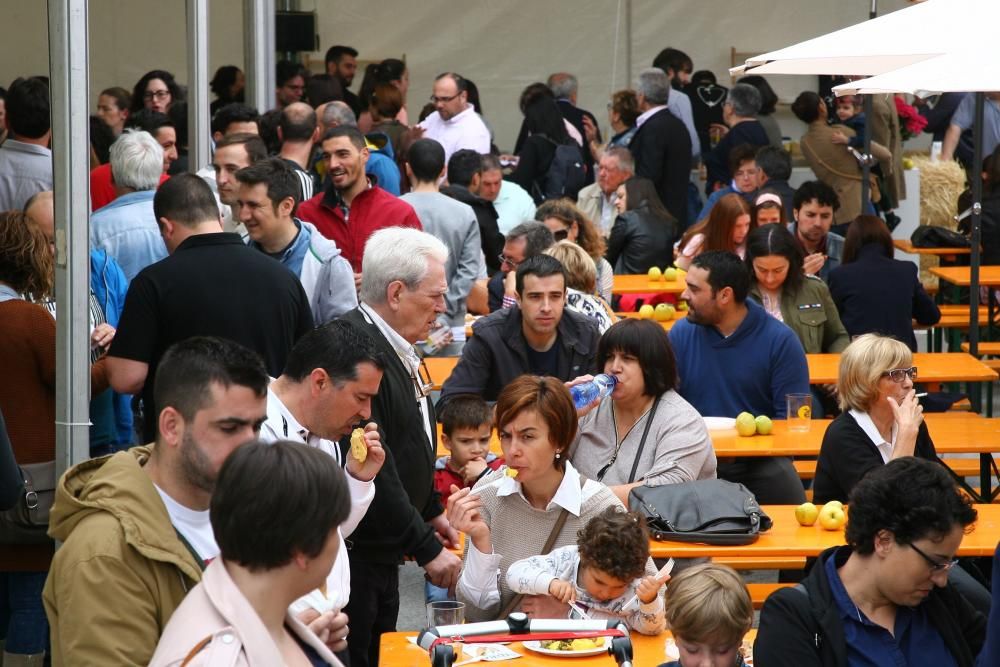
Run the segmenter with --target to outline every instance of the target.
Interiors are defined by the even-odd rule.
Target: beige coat
[[[833,134],[838,131],[849,137],[855,136],[854,130],[842,125],[829,126],[819,121],[810,124],[807,131],[802,137],[800,145],[803,154],[818,179],[831,186],[837,193],[841,206],[835,213],[835,222],[839,224],[852,221],[862,212],[861,199],[862,168],[846,146],[832,143]],[[872,141],[872,153],[880,159],[890,157],[885,148]]]
[[[898,116],[892,95],[872,95],[873,111],[871,121],[872,142],[885,147],[890,155],[877,156],[884,176],[887,192],[893,205],[898,205],[901,200],[906,198],[905,183],[902,165],[902,139]]]
[[[201,582],[188,594],[165,628],[149,667],[270,667],[282,664],[281,654],[260,618],[229,575],[221,558],[217,558],[206,568]],[[321,658],[334,667],[344,667],[327,647],[303,624],[289,613],[284,623],[303,642],[315,650]]]

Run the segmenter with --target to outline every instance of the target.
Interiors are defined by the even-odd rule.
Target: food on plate
[[[364,435],[365,431],[361,428],[355,428],[351,434],[350,449],[351,456],[359,462],[363,464],[367,457],[368,453]]]
[[[555,640],[544,640],[540,641],[540,646],[548,650],[571,651],[583,651],[603,647],[605,641],[603,637],[586,638]]]

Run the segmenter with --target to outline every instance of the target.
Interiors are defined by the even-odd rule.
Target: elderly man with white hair
[[[432,487],[436,442],[435,414],[428,396],[431,388],[413,344],[427,337],[438,316],[445,312],[447,246],[432,235],[412,228],[390,227],[373,232],[364,247],[359,307],[341,317],[371,335],[384,363],[384,375],[377,395],[371,402],[371,419],[381,427],[386,454],[384,466],[375,478],[375,500],[351,537],[350,551],[351,597],[345,610],[351,620],[350,661],[352,667],[377,667],[380,633],[394,631],[399,608],[398,567],[404,556],[412,556],[434,585],[453,589],[461,568],[461,560],[444,547],[456,545],[458,537],[444,515],[442,501]]]
[[[635,165],[635,175],[652,181],[661,200],[668,210],[678,221],[680,230],[688,226],[687,203],[687,193],[692,155],[692,140],[683,122],[671,113],[667,106],[671,91],[670,81],[663,69],[649,68],[639,72],[636,88],[639,109],[642,113],[637,119],[637,130],[629,147],[634,157]]]
[[[148,131],[126,130],[110,148],[110,158],[112,178],[117,198],[93,213],[90,228],[90,243],[92,248],[102,248],[119,263],[129,282],[145,267],[166,257],[168,253],[160,234],[153,208],[153,202],[163,169],[163,149]]]

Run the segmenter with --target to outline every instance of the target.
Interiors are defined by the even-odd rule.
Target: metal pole
[[[246,102],[256,107],[261,113],[275,106],[275,43],[274,4],[273,0],[244,0],[244,52],[246,72]]]
[[[982,180],[979,176],[983,159],[983,132],[985,92],[975,92],[974,152],[971,185],[973,203],[972,207],[971,224],[970,299],[970,320],[969,339],[970,355],[978,356],[979,327],[978,322],[980,250],[981,240],[981,214]],[[978,405],[979,383],[972,383],[972,405]]]
[[[871,95],[863,95],[863,111],[865,115],[865,121],[863,141],[863,154],[865,159],[862,166],[861,199],[862,211],[866,210],[870,201],[870,184],[871,162],[869,158],[871,154],[871,124],[873,112],[873,101]],[[871,0],[869,15],[869,20],[873,19],[877,17],[877,0]]]
[[[89,458],[90,344],[89,339],[89,184],[88,17],[87,0],[48,0],[48,15],[55,229],[57,319],[56,354],[56,471],[60,476],[70,466]]]
[[[210,163],[209,139],[210,135],[210,126],[208,92],[208,33],[209,27],[208,0],[187,0],[186,7],[188,60],[188,129],[189,169],[193,174]]]
[[[633,59],[632,20],[632,0],[626,0],[625,19],[626,59],[625,65],[626,75],[626,83],[631,82],[633,73],[632,63]]]

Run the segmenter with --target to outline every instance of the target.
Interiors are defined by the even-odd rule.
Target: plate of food
[[[563,657],[582,657],[607,653],[607,639],[602,637],[586,638],[555,640],[536,640],[523,642],[524,648],[540,654]]]

